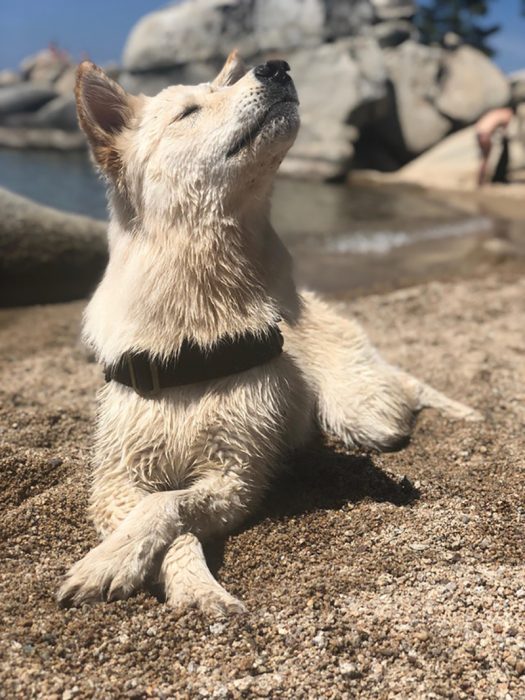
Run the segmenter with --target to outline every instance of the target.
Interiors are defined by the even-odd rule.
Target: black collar
[[[212,380],[242,372],[265,363],[281,354],[283,345],[283,338],[278,326],[274,325],[259,334],[248,332],[236,338],[222,338],[211,349],[205,349],[184,339],[178,354],[162,362],[147,352],[124,353],[114,364],[105,367],[105,378],[107,382],[116,381],[132,388],[139,394],[146,397],[154,397],[164,388],[180,386]]]

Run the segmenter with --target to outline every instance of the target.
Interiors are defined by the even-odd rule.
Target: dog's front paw
[[[174,590],[170,590],[166,599],[166,603],[180,614],[191,608],[196,608],[206,616],[215,618],[226,617],[247,612],[246,608],[242,602],[230,594],[221,585],[216,583],[212,585],[206,585],[189,588],[183,586]]]
[[[153,545],[145,539],[138,543],[112,535],[92,550],[70,569],[57,595],[58,603],[62,606],[77,606],[83,603],[90,603],[104,600],[108,601],[127,598],[142,585],[150,570],[153,560]]]

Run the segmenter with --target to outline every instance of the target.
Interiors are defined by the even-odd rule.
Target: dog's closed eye
[[[181,120],[201,110],[201,106],[197,105],[188,105],[176,118],[176,120]]]

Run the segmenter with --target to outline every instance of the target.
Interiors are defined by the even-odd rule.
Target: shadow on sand
[[[397,506],[406,506],[418,500],[420,493],[407,477],[396,479],[375,465],[371,453],[348,453],[340,447],[320,439],[294,456],[287,471],[277,479],[255,515],[243,524],[237,532],[242,532],[267,519],[279,520],[320,510],[338,510],[347,503],[355,503],[365,500],[391,503]],[[210,569],[216,577],[223,563],[225,539],[206,543],[205,552]]]

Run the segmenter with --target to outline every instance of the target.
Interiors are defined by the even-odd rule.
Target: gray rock
[[[433,146],[452,130],[452,122],[438,111],[434,103],[439,94],[439,79],[443,52],[440,48],[421,45],[408,40],[395,49],[386,49],[384,53],[387,71],[391,86],[390,105],[384,118],[379,120],[375,127],[377,134],[401,161],[406,161]]]
[[[52,100],[35,112],[10,115],[4,118],[3,124],[8,127],[25,127],[39,129],[58,129],[66,131],[78,131],[78,125],[75,100],[73,95],[62,95]]]
[[[417,4],[412,0],[372,0],[372,2],[376,16],[380,20],[386,20],[409,19],[413,17],[417,10]]]
[[[22,149],[43,149],[62,150],[66,151],[73,150],[82,150],[86,148],[86,141],[83,133],[79,131],[73,132],[56,129],[28,128],[0,127],[0,147],[4,147]]]
[[[121,73],[118,80],[124,89],[133,94],[143,94],[152,96],[171,85],[183,84],[194,85],[212,80],[220,69],[222,61],[216,63],[210,62],[193,62],[166,70],[135,73],[126,71]]]
[[[296,142],[282,164],[280,170],[281,174],[290,177],[318,181],[337,180],[343,178],[348,171],[354,154],[353,142],[357,140],[358,130],[349,125],[335,125],[327,132],[318,129],[316,123],[303,123]]]
[[[173,67],[192,61],[208,61],[227,54],[230,47],[238,46],[241,51],[248,54],[254,53],[253,34],[253,16],[250,3],[229,1],[209,0],[195,0],[191,2],[183,2],[149,14],[140,19],[129,35],[123,52],[123,64],[125,69],[131,71],[148,71]]]
[[[459,191],[476,189],[480,163],[475,126],[469,126],[450,135],[438,144],[390,176],[392,181],[413,184],[424,187],[439,188]],[[509,176],[513,180],[513,174],[522,172],[525,168],[525,141],[523,137],[525,126],[525,105],[523,105],[511,122],[507,130],[509,141]],[[500,154],[500,148],[496,142],[494,146],[494,157],[489,162],[489,173],[493,173]]]
[[[23,60],[20,66],[21,72],[26,79],[35,82],[40,82],[50,84],[56,81],[67,68],[70,64],[69,57],[58,49],[54,50],[50,48],[41,51],[34,55],[28,57]]]
[[[348,169],[353,153],[353,142],[357,137],[355,125],[363,122],[372,108],[386,96],[384,63],[376,43],[371,38],[357,37],[298,51],[287,56],[299,95],[302,126],[296,142],[283,166],[283,173],[297,175],[301,174],[318,179],[333,179],[343,176]]]
[[[74,95],[62,95],[49,102],[37,111],[34,115],[34,126],[40,128],[46,128],[61,129],[67,131],[75,131],[79,129],[77,118],[76,105]]]
[[[521,70],[514,73],[509,76],[510,80],[511,99],[515,104],[524,103],[525,101],[525,70]]]
[[[22,79],[20,75],[14,71],[7,69],[3,69],[5,70],[0,70],[0,87],[10,86],[21,82]]]
[[[28,111],[28,112],[35,111],[58,95],[56,91],[49,87],[27,83],[20,83],[15,85],[0,87],[0,118],[5,115]]]
[[[373,34],[381,48],[394,47],[410,39],[414,41],[419,41],[419,33],[415,26],[409,21],[401,19],[381,22],[377,24],[373,27]]]
[[[86,296],[93,289],[101,275],[107,260],[106,224],[86,217],[69,214],[43,206],[0,188],[0,209],[2,213],[0,220],[0,306],[8,306],[65,301]]]
[[[53,86],[57,93],[65,95],[73,95],[76,79],[76,66],[71,66],[66,68],[60,76],[55,82]]]
[[[357,36],[366,32],[369,25],[373,24],[374,18],[374,10],[371,0],[324,0],[325,12],[324,40],[332,40],[335,38],[347,36]]]
[[[510,97],[510,89],[507,78],[483,53],[469,46],[460,46],[457,50],[444,52],[443,61],[444,78],[442,82],[441,92],[436,101],[436,105],[442,114],[451,119],[462,124],[470,124],[474,122],[488,110],[508,104]]]
[[[316,46],[324,41],[361,32],[364,26],[372,23],[374,14],[370,0],[263,0],[187,0],[144,16],[133,28],[125,46],[123,58],[124,67],[127,71],[138,72],[169,68],[194,61],[201,62],[222,60],[235,46],[246,59],[268,51],[277,50],[287,52],[300,47]]]
[[[320,43],[323,32],[324,18],[324,9],[322,0],[286,0],[259,0],[255,3],[253,13],[252,28],[255,51],[282,50],[288,50],[300,47],[314,46]]]

